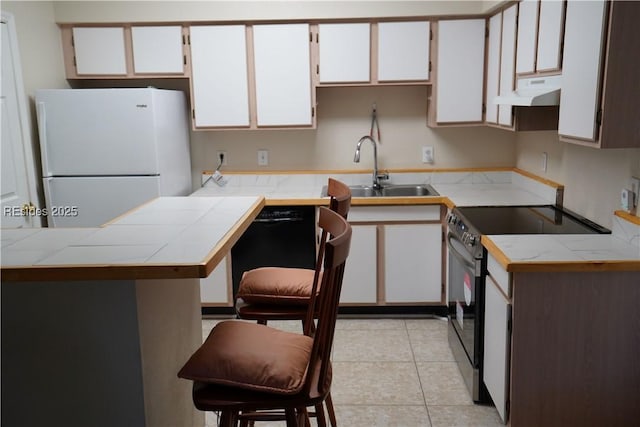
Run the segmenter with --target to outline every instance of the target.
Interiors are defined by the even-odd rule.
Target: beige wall
[[[376,103],[381,134],[381,142],[378,149],[379,168],[461,167],[482,166],[513,166],[515,162],[515,138],[513,133],[482,127],[432,130],[426,126],[426,87],[396,87],[374,88],[355,88],[322,88],[318,90],[318,125],[316,130],[250,131],[200,131],[192,133],[193,165],[196,170],[212,169],[216,163],[218,149],[227,152],[228,169],[239,170],[277,170],[288,169],[301,170],[370,169],[373,165],[373,150],[368,142],[362,149],[361,163],[353,163],[354,147],[361,136],[369,134],[372,105]],[[421,145],[434,145],[435,165],[426,165],[421,162]],[[269,168],[257,167],[257,149],[269,149]]]
[[[640,149],[628,149],[600,150],[559,141],[557,133],[551,131],[547,132],[522,132],[517,134],[517,167],[565,184],[565,206],[578,213],[607,227],[612,225],[612,212],[620,208],[620,193],[623,188],[629,188],[631,175],[640,177]],[[541,170],[543,152],[548,152],[548,167],[546,173]]]

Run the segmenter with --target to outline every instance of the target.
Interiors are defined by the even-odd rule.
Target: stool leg
[[[326,398],[325,401],[330,421],[332,427],[337,427],[337,422],[333,405],[330,392],[328,393]]]
[[[318,403],[320,404],[315,405],[315,409],[317,422],[318,427],[326,427],[326,420],[324,410],[324,406],[322,403]]]
[[[288,408],[285,410],[286,422],[286,426],[289,427],[297,427],[299,426],[297,417],[296,410],[292,408]]]

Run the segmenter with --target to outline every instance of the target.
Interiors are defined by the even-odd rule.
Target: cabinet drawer
[[[433,205],[421,206],[358,206],[352,207],[349,213],[349,222],[363,222],[374,221],[378,222],[395,221],[440,221],[440,205]]]
[[[487,269],[489,274],[493,280],[507,297],[511,298],[511,280],[510,275],[499,263],[491,254],[488,254],[487,265]]]

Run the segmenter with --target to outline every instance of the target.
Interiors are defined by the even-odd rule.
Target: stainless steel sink
[[[402,185],[385,185],[380,189],[376,189],[372,186],[360,185],[349,186],[353,197],[416,197],[437,196],[440,194],[435,191],[431,185],[427,184],[406,184]],[[325,186],[322,190],[321,197],[327,197],[327,187]]]

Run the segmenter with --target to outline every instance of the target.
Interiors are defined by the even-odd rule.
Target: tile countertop
[[[491,170],[408,172],[390,172],[390,180],[384,182],[390,184],[429,184],[441,195],[425,197],[370,197],[353,199],[352,205],[445,204],[450,207],[454,206],[555,204],[558,197],[562,198],[563,186],[548,181],[539,179],[523,171],[508,168]],[[210,181],[203,187],[194,192],[193,196],[239,196],[262,195],[266,198],[266,205],[323,204],[320,192],[330,176],[349,185],[371,185],[371,173],[229,173],[224,175],[227,181],[226,185],[221,187]],[[203,183],[211,174],[204,172],[202,179]]]
[[[489,252],[507,272],[541,272],[574,271],[640,271],[640,221],[632,218],[623,212],[615,212],[611,234],[569,235],[491,235],[482,237],[482,242]]]
[[[264,197],[161,197],[153,200],[101,227],[85,228],[2,229],[2,280],[21,280],[104,279],[170,278],[206,277],[258,214],[264,205]]]
[[[630,270],[640,270],[640,225],[636,225],[640,218],[615,215],[611,235],[552,236],[543,235],[483,236],[483,243],[508,271]],[[495,170],[443,171],[419,172],[390,172],[390,184],[431,184],[441,197],[375,198],[354,198],[352,205],[433,204],[444,204],[451,208],[457,206],[543,205],[552,204],[562,200],[563,186],[516,169]],[[249,195],[263,194],[267,199],[266,204],[321,204],[320,192],[330,176],[349,185],[370,185],[371,175],[359,173],[330,174],[322,173],[282,173],[278,174],[254,173],[230,173],[225,175],[228,184],[221,187],[212,182],[193,193],[198,196]],[[203,182],[211,174],[203,173]]]

